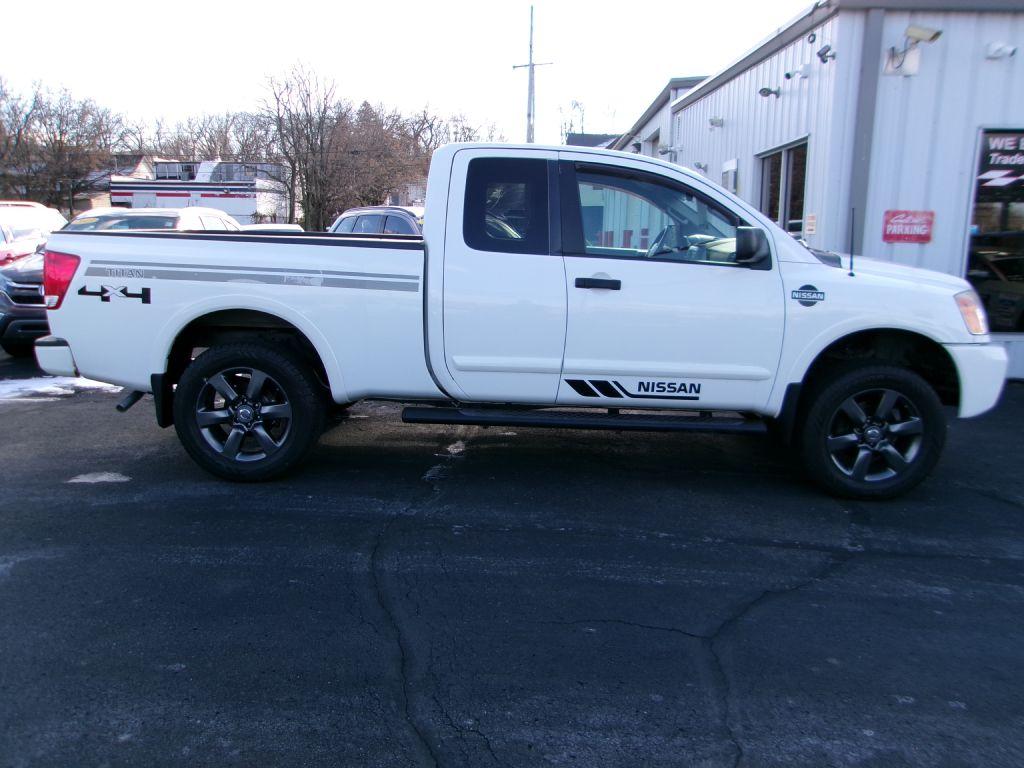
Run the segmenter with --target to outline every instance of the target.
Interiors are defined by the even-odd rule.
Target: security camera
[[[762,97],[766,98],[774,95],[777,99],[780,95],[780,90],[767,87],[763,87],[759,89],[758,94]]]
[[[915,25],[911,25],[906,28],[905,37],[909,40],[917,42],[932,43],[936,41],[942,34],[941,30]]]
[[[833,52],[830,44],[826,44],[819,49],[816,53],[816,55],[822,64],[826,63],[831,59],[837,58],[835,52]]]
[[[986,47],[986,58],[994,60],[1016,56],[1017,47],[1007,43],[1001,42],[991,42]]]

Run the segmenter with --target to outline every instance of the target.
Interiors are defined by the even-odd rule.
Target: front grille
[[[40,306],[44,305],[43,289],[41,284],[31,283],[20,283],[8,282],[6,291],[12,302],[16,304],[25,305],[36,305]]]

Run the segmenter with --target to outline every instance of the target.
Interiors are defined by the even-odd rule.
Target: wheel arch
[[[155,357],[150,370],[160,372],[154,375],[153,395],[169,392],[189,362],[194,349],[230,340],[267,338],[293,345],[310,363],[335,402],[347,402],[344,383],[336,358],[328,342],[306,317],[274,302],[262,305],[246,301],[231,301],[229,296],[220,300],[191,307],[172,318],[165,326],[154,349]]]
[[[943,345],[931,337],[916,331],[901,328],[879,327],[850,331],[831,341],[793,373],[783,395],[778,421],[784,427],[786,440],[791,439],[800,412],[813,389],[837,366],[861,360],[866,364],[877,363],[898,365],[917,373],[935,390],[943,404],[960,408],[961,386],[957,365]]]

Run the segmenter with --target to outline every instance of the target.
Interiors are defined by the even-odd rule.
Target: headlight
[[[956,295],[955,299],[968,331],[973,335],[984,335],[989,333],[989,329],[986,312],[978,295],[974,290],[967,290]]]

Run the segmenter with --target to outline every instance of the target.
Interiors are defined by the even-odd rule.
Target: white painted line
[[[89,473],[78,475],[66,481],[68,483],[86,483],[90,484],[99,483],[105,483],[128,482],[131,478],[121,474],[113,472],[97,472],[95,473]]]

